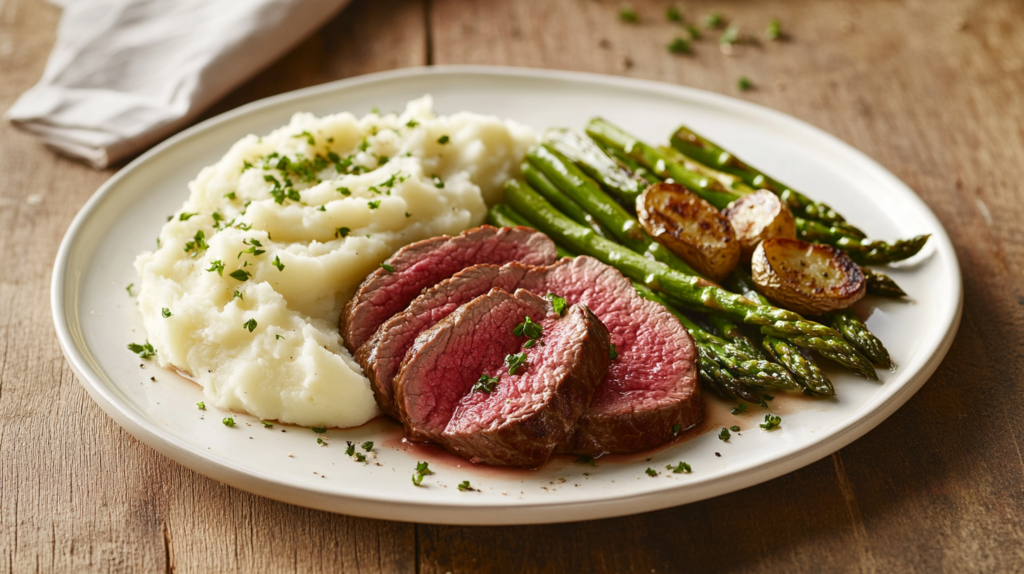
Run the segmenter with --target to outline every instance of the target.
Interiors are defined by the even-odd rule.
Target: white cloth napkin
[[[83,159],[98,169],[141,151],[184,126],[200,112],[278,58],[333,17],[350,0],[58,0],[64,9],[55,44],[40,82],[21,96],[5,115],[17,127],[40,136],[46,144],[66,154]]]

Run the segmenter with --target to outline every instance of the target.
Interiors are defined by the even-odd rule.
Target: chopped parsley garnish
[[[442,145],[447,144],[450,140],[449,136],[447,135],[443,135],[438,138],[437,142]]]
[[[243,282],[247,280],[251,277],[251,273],[242,269],[238,269],[229,274],[229,276],[239,281]]]
[[[292,138],[305,138],[307,142],[310,146],[315,146],[315,141],[314,137],[309,131],[304,131],[299,134],[293,135]]]
[[[260,421],[264,428],[271,428],[273,427],[273,423],[269,421],[263,420]]]
[[[508,375],[515,375],[519,370],[527,365],[527,360],[526,353],[519,353],[506,355],[505,362],[508,367]]]
[[[235,200],[236,198],[236,192],[233,191],[226,194],[224,194],[224,197],[229,199],[230,200]],[[248,166],[251,167],[251,166],[252,165]]]
[[[345,196],[350,196],[351,192],[349,188],[345,187],[339,187],[335,189],[342,195]]]
[[[513,334],[518,337],[524,335],[531,339],[535,339],[541,337],[543,330],[542,326],[533,322],[529,316],[525,316],[524,321],[518,324],[513,331]]]
[[[243,160],[243,163],[241,171],[243,173],[247,170],[253,168],[253,164],[247,160]],[[232,192],[232,196],[233,194],[235,192]],[[230,199],[234,199],[233,197]]]
[[[131,290],[133,288],[134,284],[133,282],[127,285],[125,289],[126,291],[129,295],[130,296],[132,295]]]
[[[227,417],[222,420],[223,424],[228,427],[233,427],[235,426],[235,422],[233,418],[234,417]]]
[[[167,318],[171,317],[173,315],[171,311],[167,308],[162,308],[161,315],[162,313],[162,317]]]
[[[197,213],[184,213],[184,212],[179,215],[179,221],[186,221],[192,217],[193,217],[199,214]]]
[[[639,16],[635,9],[630,5],[624,5],[619,12],[619,19],[624,22],[633,23],[637,23],[639,20]]]
[[[283,271],[285,267],[285,265],[280,261],[279,256],[275,256],[275,260],[272,262],[272,266],[273,265],[279,269],[279,271]]]
[[[366,458],[364,454],[360,453],[356,453],[355,452],[354,457],[357,462],[365,462]]]
[[[415,486],[420,486],[423,479],[426,475],[435,474],[429,468],[429,462],[422,461],[417,463],[415,472],[412,476],[412,481]]]
[[[777,18],[773,18],[769,23],[766,33],[767,37],[771,40],[778,40],[782,35],[780,22]]]
[[[738,415],[746,411],[747,405],[746,403],[740,403],[731,411],[733,415]]]
[[[723,441],[727,441],[730,439],[731,435],[729,429],[723,427],[718,435],[718,438]]]
[[[234,290],[233,293],[233,298],[238,298],[244,300],[244,293],[239,290]]]
[[[206,409],[204,401],[201,401],[197,403],[197,408],[200,410],[204,410]]]
[[[381,200],[375,200],[373,201],[368,201],[367,203],[368,207],[372,210],[379,208],[380,204],[381,204]]]
[[[359,151],[363,152],[367,150],[370,144],[365,136],[358,147]]]
[[[251,246],[246,250],[239,252],[238,257],[239,258],[246,253],[250,253],[256,256],[262,255],[266,250],[260,249],[262,245],[258,239],[251,238],[247,240],[243,238],[243,244]]]
[[[276,340],[283,340],[285,337],[280,334],[276,334],[275,337]]]
[[[738,425],[734,425],[730,427],[729,427],[731,431],[735,432],[739,432],[741,430],[739,426]]]
[[[408,212],[405,212],[404,214],[406,218],[408,218],[412,216],[412,214]]]
[[[688,463],[684,462],[680,462],[675,466],[667,465],[666,469],[670,470],[674,473],[692,473],[692,468]]]
[[[336,239],[337,237],[343,238],[347,237],[351,230],[347,227],[341,227],[336,229],[335,235]]]
[[[205,234],[202,230],[198,230],[195,235],[192,241],[190,241],[185,244],[184,251],[194,258],[203,252],[209,247],[205,240]]]
[[[155,355],[156,352],[152,345],[147,341],[142,345],[131,343],[127,345],[129,350],[137,354],[140,358],[147,359]]]
[[[681,430],[681,424],[678,423],[674,425],[673,426],[671,430],[673,436],[675,436],[679,434]]]
[[[380,266],[387,272],[389,273],[393,273],[394,271],[394,267],[389,264],[385,262],[382,262]]]
[[[363,450],[368,452],[372,450],[374,443],[371,441],[366,441],[360,445]]]
[[[716,12],[712,12],[705,17],[703,23],[706,28],[717,28],[721,26],[724,22],[723,18],[720,13]]]
[[[616,346],[614,344],[610,344],[609,349],[609,356],[610,360],[615,360],[618,358],[619,354],[618,354]]]
[[[762,429],[767,430],[771,430],[780,426],[781,424],[781,417],[774,415],[769,414],[765,416],[765,422],[759,425]]]
[[[311,430],[315,433],[322,434],[327,432],[327,428],[325,427],[311,427]]]
[[[729,44],[729,45],[737,43],[739,39],[739,29],[735,27],[731,26],[725,30],[719,39],[719,44]]]
[[[286,177],[283,186],[277,178],[266,173],[263,178],[266,182],[274,184],[269,192],[274,199],[275,203],[282,205],[285,199],[290,199],[294,201],[301,201],[301,197],[298,190],[294,188],[291,180]]]
[[[701,38],[701,33],[698,27],[691,24],[684,26],[690,35],[692,40],[697,40]]]
[[[254,331],[254,329],[258,326],[257,322],[253,317],[243,324],[243,328],[247,329],[250,333]]]
[[[466,480],[458,484],[458,490],[461,491],[471,491],[476,490],[471,487],[469,480]]]
[[[751,80],[745,76],[741,76],[737,81],[737,86],[740,91],[747,91],[753,88],[753,84]]]
[[[325,446],[326,446],[327,443],[325,442],[323,438],[319,438],[318,436],[317,440],[317,444],[319,444]]]
[[[407,122],[406,122],[405,126],[409,128],[414,128],[418,126],[419,124],[415,119],[411,119]]]
[[[549,292],[546,296],[551,302],[555,313],[560,316],[562,316],[568,304],[567,303],[566,299],[558,295]]]
[[[591,456],[581,455],[574,461],[576,464],[580,464],[592,466],[597,466],[596,460]]]
[[[320,205],[317,209],[318,211],[325,212],[326,210],[326,209],[325,205]]]
[[[673,41],[668,44],[667,48],[670,53],[677,54],[688,54],[692,52],[690,44],[688,41],[680,37],[676,37]]]
[[[355,453],[355,444],[350,441],[346,441],[347,447],[344,453],[348,456],[353,456]]]
[[[494,388],[500,381],[500,377],[492,377],[486,374],[482,374],[478,380],[471,389],[471,392],[481,391],[479,392],[489,393],[493,392]]]
[[[666,20],[673,22],[682,22],[682,15],[680,10],[675,6],[670,6],[666,11]]]
[[[658,476],[658,472],[653,469],[649,467],[645,470],[646,474],[651,477],[655,477]]]
[[[221,276],[223,275],[224,265],[221,260],[216,260],[211,262],[211,267],[205,270],[211,272],[215,271]]]

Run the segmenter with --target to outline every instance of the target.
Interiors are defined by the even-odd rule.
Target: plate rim
[[[905,183],[873,159],[833,135],[794,116],[724,94],[657,81],[593,73],[504,66],[452,65],[402,68],[348,78],[279,94],[243,105],[203,121],[161,142],[120,169],[96,190],[70,223],[58,249],[51,280],[51,310],[61,350],[78,380],[104,412],[137,439],[180,464],[213,479],[258,495],[297,505],[356,516],[411,522],[410,516],[423,523],[481,525],[543,524],[616,517],[671,507],[734,492],[787,474],[833,453],[860,438],[890,416],[925,384],[948,352],[960,324],[963,305],[962,273],[947,231],[928,205]],[[828,430],[822,438],[793,452],[748,467],[717,480],[683,483],[657,491],[604,497],[599,500],[564,502],[547,501],[510,505],[499,503],[395,500],[389,497],[364,493],[329,492],[270,477],[196,448],[140,418],[134,408],[123,403],[94,371],[73,338],[69,316],[77,305],[67,305],[68,268],[75,240],[116,184],[156,156],[195,136],[247,114],[285,102],[373,83],[428,75],[498,76],[586,83],[688,99],[751,112],[786,123],[804,134],[829,141],[871,174],[907,191],[907,197],[940,233],[932,237],[937,249],[950,259],[956,301],[952,314],[944,313],[949,326],[942,338],[925,350],[926,360],[920,369],[869,411]],[[502,509],[500,519],[492,511]]]

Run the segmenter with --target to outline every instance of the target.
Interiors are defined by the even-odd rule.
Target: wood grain
[[[632,0],[642,20],[636,25],[618,21],[620,3],[610,0],[533,0],[507,3],[482,0],[358,0],[318,34],[218,104],[207,116],[265,96],[361,73],[420,64],[478,63],[580,70],[662,80],[743,97],[815,124],[864,151],[908,183],[932,207],[953,238],[964,275],[964,320],[949,355],[926,386],[876,430],[830,457],[768,483],[703,502],[632,517],[573,524],[500,528],[443,527],[356,519],[290,506],[229,488],[173,463],[127,435],[89,400],[62,359],[49,316],[49,276],[59,240],[78,208],[109,175],[56,156],[4,123],[0,129],[0,252],[7,254],[0,289],[0,571],[313,571],[522,572],[835,571],[1020,571],[1024,562],[1024,376],[1024,187],[1024,5],[1014,0],[843,0],[689,1],[682,7],[690,20],[716,10],[759,39],[723,55],[712,33],[694,44],[693,56],[671,56],[664,47],[681,30],[664,19],[665,2]],[[60,12],[42,1],[0,0],[0,107],[5,108],[42,73]],[[788,40],[768,43],[761,33],[770,17],[780,17]],[[750,77],[756,89],[740,93],[735,84],[740,74]]]

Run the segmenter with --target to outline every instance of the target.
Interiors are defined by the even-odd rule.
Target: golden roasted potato
[[[848,307],[863,297],[866,291],[866,282],[862,269],[843,252],[831,246],[808,243],[799,239],[773,238],[762,242],[755,251],[752,258],[752,276],[758,290],[776,305],[807,315],[820,314]]]
[[[760,190],[754,193],[744,196],[730,204],[722,213],[730,222],[741,248],[741,261],[749,262],[760,241],[775,238],[796,238],[795,220],[789,208],[777,195],[767,190]]]
[[[740,261],[740,247],[729,222],[714,206],[679,184],[657,183],[647,188],[637,200],[637,212],[642,226],[652,237],[684,260],[700,273],[715,281],[722,281]]]

